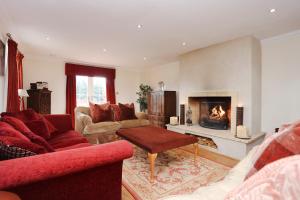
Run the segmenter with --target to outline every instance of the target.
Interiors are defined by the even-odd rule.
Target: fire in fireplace
[[[230,116],[231,98],[229,97],[207,97],[202,99],[201,98],[200,107],[200,117],[199,122],[200,126],[213,129],[225,130],[229,129],[230,123]]]

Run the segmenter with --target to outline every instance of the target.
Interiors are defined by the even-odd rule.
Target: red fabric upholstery
[[[101,104],[97,104],[89,103],[90,110],[91,116],[93,123],[95,123],[107,121],[113,121],[112,117],[112,112],[111,107],[109,103]]]
[[[7,58],[8,66],[8,82],[7,87],[8,85],[7,91],[8,89],[7,98],[7,109],[6,107],[7,112],[15,112],[20,110],[19,98],[18,93],[18,77],[17,58],[16,59],[17,51],[17,43],[14,41],[10,39],[8,39],[8,54]]]
[[[1,140],[4,144],[16,147],[22,148],[35,153],[40,154],[48,152],[45,148],[41,146],[36,144],[29,141],[27,141],[14,137],[4,136],[0,136],[0,142]]]
[[[61,135],[64,137],[55,137],[49,140],[48,141],[51,146],[55,149],[66,147],[82,143],[88,143],[87,139],[84,137],[80,136],[72,135],[72,132],[79,134],[75,131],[69,131]],[[69,137],[66,136],[69,135]],[[61,136],[60,134],[59,136]]]
[[[72,149],[85,147],[92,146],[92,144],[88,143],[78,143],[80,144],[76,144],[74,145],[61,148],[59,148],[55,149],[56,153],[58,151],[68,150]]]
[[[123,104],[119,103],[118,106],[119,104],[120,112],[120,120],[126,120],[137,119],[137,117],[135,115],[135,110],[134,105],[133,103],[129,104]]]
[[[27,122],[26,121],[26,126],[34,133],[37,135],[38,135],[47,140],[48,139],[50,138],[50,134],[47,124],[45,120],[41,118],[41,119],[34,120]]]
[[[122,160],[131,157],[133,153],[132,145],[125,141],[118,141],[116,142],[99,145],[62,151],[4,161],[0,162],[0,190],[5,190],[13,192],[20,196],[22,200],[71,200],[89,200],[100,199],[121,200],[121,188],[122,166]]]
[[[30,141],[30,139],[25,136],[20,132],[13,128],[12,126],[5,122],[1,122],[0,120],[0,136],[7,136],[16,137],[26,141]]]
[[[162,128],[150,126],[146,126],[142,127],[124,129],[121,129],[117,131],[117,135],[118,135],[146,150],[151,153],[156,153],[175,148],[191,144],[198,142],[197,138],[193,136],[187,135],[182,134],[167,130]]]
[[[51,122],[52,125],[56,128],[58,133],[62,133],[73,129],[72,126],[72,124],[71,115],[67,114],[57,114],[53,115],[44,115],[44,116],[47,120]],[[52,135],[56,134],[56,132],[55,132],[50,135]]]

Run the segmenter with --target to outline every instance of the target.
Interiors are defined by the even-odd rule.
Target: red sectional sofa
[[[55,152],[8,160],[0,161],[0,190],[10,191],[19,195],[22,200],[93,200],[98,199],[121,200],[121,195],[122,167],[123,160],[132,156],[133,152],[132,146],[127,141],[120,141],[99,145],[91,146],[81,134],[73,130],[70,115],[46,115],[45,118],[51,122],[58,131],[46,141],[55,149]]]

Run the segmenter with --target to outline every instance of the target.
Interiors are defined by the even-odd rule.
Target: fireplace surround
[[[212,129],[218,132],[222,132],[234,136],[236,135],[236,108],[238,104],[238,96],[237,92],[233,91],[201,91],[203,92],[192,93],[187,96],[187,106],[191,107],[192,113],[192,122],[194,126],[202,127],[208,129]],[[214,112],[218,115],[221,111],[220,107],[216,107],[218,104],[222,106],[222,110],[227,114],[223,116],[222,121],[207,120],[209,119],[208,115]],[[201,118],[203,121],[205,117],[207,121],[212,122],[208,127],[206,123],[201,122]],[[215,106],[218,112],[212,111]],[[220,124],[225,124],[226,121],[226,125],[222,126],[222,128]],[[214,123],[214,127],[212,127],[212,123]],[[201,109],[202,106],[202,111]],[[217,117],[219,116],[214,116]]]

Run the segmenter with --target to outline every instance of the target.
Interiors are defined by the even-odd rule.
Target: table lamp
[[[29,97],[28,92],[27,94],[27,90],[23,89],[18,89],[18,95],[20,98],[20,110],[22,111],[24,109],[23,104],[23,98],[25,97]]]

